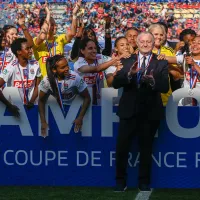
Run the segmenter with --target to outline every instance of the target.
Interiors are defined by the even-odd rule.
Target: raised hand
[[[131,54],[128,52],[124,52],[123,54],[119,56],[120,60],[122,58],[126,58],[124,59],[131,57]]]
[[[179,42],[176,44],[175,52],[176,50],[176,52],[180,50],[185,46],[185,42],[183,41]]]
[[[166,60],[166,55],[165,54],[161,54],[157,56],[157,59],[160,60]]]
[[[141,81],[151,86],[152,87],[156,86],[155,85],[155,80],[153,76],[153,71],[152,69],[149,75],[146,75],[142,76]]]
[[[46,1],[44,5],[44,9],[45,9],[47,16],[49,14],[50,16],[50,11],[47,1]]]
[[[186,59],[186,63],[190,65],[194,65],[195,63],[194,59],[190,56],[186,56],[185,61]]]
[[[19,13],[17,23],[20,27],[25,25],[25,16],[21,13]]]
[[[74,8],[72,13],[74,14],[72,15],[76,15],[78,12],[81,6],[81,2],[83,1],[79,0],[78,0],[75,7]]]
[[[135,62],[134,62],[130,69],[128,73],[129,76],[132,76],[138,73],[141,69],[142,68],[138,68],[138,61],[137,61]]]

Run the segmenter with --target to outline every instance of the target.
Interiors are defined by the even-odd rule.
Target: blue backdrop
[[[37,108],[27,112],[28,117],[34,136],[22,136],[18,126],[1,126],[0,129],[0,185],[47,185],[86,186],[113,186],[115,183],[115,166],[114,156],[118,122],[113,124],[114,128],[113,137],[101,137],[101,107],[93,106],[92,111],[92,137],[84,137],[79,134],[75,134],[72,129],[69,135],[61,135],[58,129],[57,125],[53,116],[50,111],[49,127],[50,126],[49,136],[45,139],[38,135],[38,113]],[[169,130],[164,119],[160,128],[158,136],[155,139],[155,146],[153,155],[152,186],[156,188],[200,188],[200,175],[199,171],[200,159],[200,138],[190,139],[186,139],[178,137]],[[199,108],[195,108],[179,107],[178,117],[180,125],[186,128],[192,128],[198,123],[199,117]],[[137,182],[137,172],[138,168],[137,151],[137,146],[134,140],[132,152],[129,162],[129,175],[128,186],[136,186]],[[116,106],[113,110],[116,111]]]

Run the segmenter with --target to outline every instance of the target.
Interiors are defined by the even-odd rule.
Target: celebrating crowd
[[[16,20],[18,28],[12,25],[5,24],[0,33],[1,62],[0,71],[0,100],[15,117],[20,117],[19,108],[2,94],[5,87],[18,87],[21,98],[27,109],[32,109],[36,103],[38,105],[41,122],[41,134],[46,137],[48,124],[45,115],[45,105],[50,94],[55,97],[65,117],[66,107],[78,94],[83,98],[83,102],[80,113],[74,122],[75,126],[74,132],[80,132],[84,116],[90,104],[101,105],[101,88],[110,87],[117,89],[123,89],[119,104],[118,113],[120,120],[116,154],[116,172],[117,190],[121,191],[126,189],[126,169],[131,140],[136,131],[141,132],[138,136],[141,155],[139,177],[139,188],[144,191],[149,189],[151,162],[151,155],[153,139],[164,113],[163,107],[167,104],[169,98],[173,91],[183,87],[191,90],[200,87],[200,36],[197,29],[184,28],[184,23],[177,25],[170,15],[165,15],[161,18],[151,12],[147,12],[149,8],[145,7],[145,3],[129,9],[122,9],[128,4],[120,4],[115,8],[110,9],[109,3],[104,7],[98,6],[98,13],[93,8],[95,4],[87,4],[88,7],[82,7],[81,0],[74,5],[68,1],[66,10],[70,20],[70,25],[66,29],[65,33],[57,34],[57,25],[47,3],[40,7],[39,27],[39,31],[33,36],[30,32],[30,26],[34,27],[35,22],[32,15],[18,14]],[[94,15],[102,20],[102,26],[105,31],[105,45],[103,49],[100,45],[95,32],[98,28],[94,26],[96,23]],[[64,55],[64,46],[74,40],[69,59],[74,62],[74,70],[70,69],[68,59]],[[186,106],[195,106],[199,103],[192,97],[181,99],[179,104]],[[168,35],[175,28],[180,42],[169,41]],[[19,30],[23,31],[23,36],[19,37]],[[120,34],[116,34],[112,29],[119,30]],[[84,15],[90,10],[87,20]],[[121,9],[117,17],[114,15]],[[28,17],[29,25],[25,24]],[[139,22],[134,19],[140,17]],[[114,48],[111,44],[114,39]],[[169,26],[173,20],[174,25]]]

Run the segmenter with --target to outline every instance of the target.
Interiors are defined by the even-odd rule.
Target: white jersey
[[[183,85],[182,87],[190,89],[190,69],[187,69],[187,70],[184,75],[184,80]],[[192,98],[191,97],[187,97],[182,99],[181,100],[179,103],[179,105],[184,106],[191,106],[193,105],[192,100]],[[199,89],[200,91],[200,77],[195,69],[194,71],[193,69],[193,81],[195,81],[195,76],[196,78],[196,85],[193,87]],[[194,60],[197,64],[200,68],[200,60]]]
[[[2,68],[2,67],[4,68],[10,63],[15,60],[17,59],[15,55],[12,53],[11,48],[6,48],[6,49],[5,51],[1,51],[0,54],[0,72]],[[1,65],[3,65],[3,59],[4,61],[4,66]]]
[[[61,92],[61,97],[64,105],[68,105],[76,96],[77,94],[82,92],[87,88],[87,84],[84,81],[78,74],[72,71],[70,71],[69,76],[65,77],[65,79],[60,81],[58,81],[58,85],[59,89]],[[52,90],[47,76],[45,76],[43,80],[40,82],[39,86],[39,90],[43,91],[45,93],[52,94]]]
[[[0,75],[0,79],[1,78],[7,83],[7,87],[15,87],[19,88],[20,95],[24,103],[28,103],[26,101],[26,92],[24,91],[27,91],[28,96],[28,100],[30,100],[32,96],[34,90],[36,79],[36,77],[41,77],[41,74],[38,62],[34,60],[33,61],[29,61],[28,65],[26,67],[22,67],[18,62],[16,59],[15,61],[14,61],[7,65]]]
[[[98,76],[100,79],[100,86],[102,89],[103,85],[103,81],[105,77],[104,74],[104,72],[94,73],[82,73],[78,70],[83,66],[87,66],[96,67],[98,65],[102,64],[111,60],[111,57],[105,56],[101,54],[97,54],[96,60],[97,61],[91,64],[87,64],[89,63],[82,57],[79,57],[77,61],[74,64],[74,71],[80,75],[86,83],[87,83],[88,87],[92,87],[95,83],[96,84],[97,79],[97,75],[100,75]],[[105,74],[112,73],[114,73],[116,70],[117,69],[113,66],[112,66],[105,70]]]

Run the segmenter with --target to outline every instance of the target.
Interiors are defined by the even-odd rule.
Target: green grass
[[[0,187],[0,200],[134,200],[137,194],[138,190],[136,189],[130,189],[123,193],[114,193],[112,188],[108,188],[78,187],[45,187],[27,186],[21,187],[13,186],[7,187]],[[149,200],[200,200],[200,190],[196,189],[187,190],[183,189],[154,189],[154,190]]]
[[[128,190],[127,192],[123,193],[114,193],[112,188],[95,188],[89,187],[91,188],[81,187],[32,187],[34,186],[28,187],[17,187],[11,186],[9,187],[0,187],[0,200],[133,200],[137,193],[137,190]]]
[[[155,189],[152,194],[150,200],[200,200],[200,189]]]

